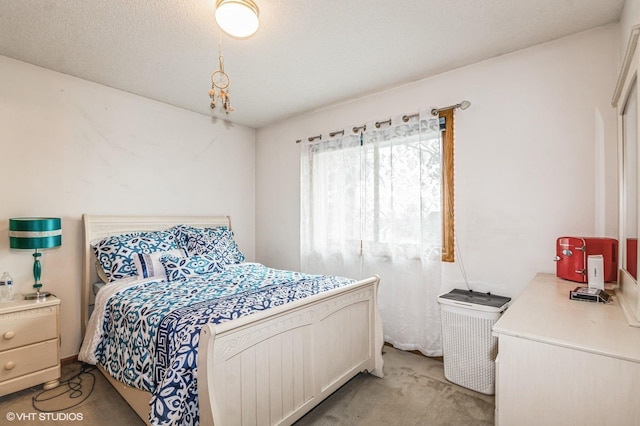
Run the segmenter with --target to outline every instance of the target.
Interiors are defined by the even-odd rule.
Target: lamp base
[[[43,291],[45,292],[40,292],[25,294],[24,297],[25,300],[41,300],[45,299],[50,296],[52,296],[50,292]]]

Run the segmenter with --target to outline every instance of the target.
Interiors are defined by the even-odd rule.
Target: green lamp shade
[[[9,226],[10,248],[15,249],[41,249],[52,248],[61,246],[62,241],[61,218],[14,218],[9,220]]]

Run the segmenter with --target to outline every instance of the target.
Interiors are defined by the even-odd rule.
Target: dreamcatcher
[[[230,82],[229,76],[224,72],[224,60],[222,50],[221,34],[220,33],[219,50],[219,69],[211,74],[211,80],[212,84],[209,93],[211,100],[211,109],[215,109],[218,103],[220,102],[227,115],[233,110],[230,103],[230,98],[228,90]]]

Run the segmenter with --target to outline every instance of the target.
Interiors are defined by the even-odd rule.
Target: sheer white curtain
[[[363,271],[378,274],[381,278],[379,293],[379,307],[383,321],[385,340],[398,348],[408,350],[418,350],[429,356],[442,356],[440,337],[440,312],[436,297],[441,291],[441,243],[442,239],[441,210],[441,136],[438,118],[422,112],[420,116],[406,122],[399,118],[393,118],[391,125],[383,124],[379,127],[369,125],[364,133],[363,150],[365,157],[365,211],[363,247]]]
[[[441,290],[441,142],[438,118],[422,111],[419,116],[405,121],[399,117],[385,123],[368,123],[362,135],[349,135],[337,139],[307,145],[302,152],[301,266],[307,272],[339,274],[356,278],[377,274],[381,277],[379,304],[386,341],[401,349],[418,350],[429,356],[442,355],[440,339],[440,314],[437,297]]]
[[[301,269],[305,272],[357,277],[361,277],[361,218],[362,172],[361,135],[346,132],[337,138],[306,144],[302,147],[301,164]]]

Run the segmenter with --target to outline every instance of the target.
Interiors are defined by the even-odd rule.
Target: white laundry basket
[[[439,296],[438,300],[441,306],[442,334],[444,365],[444,374],[446,379],[454,383],[481,393],[491,395],[495,394],[495,359],[497,355],[497,338],[492,335],[492,327],[506,309],[511,298],[476,292],[456,289],[448,293]]]

